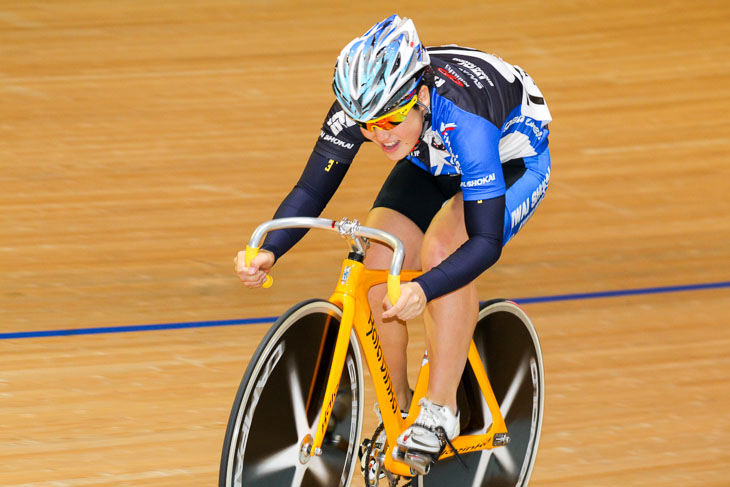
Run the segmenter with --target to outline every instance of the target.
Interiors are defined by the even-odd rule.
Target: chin
[[[389,152],[383,151],[383,154],[389,159],[393,161],[399,161],[407,156],[410,152],[410,150],[399,148],[399,149],[393,152]]]
[[[398,153],[384,153],[388,159],[393,161],[396,162],[404,158],[407,154],[408,153],[401,155]]]

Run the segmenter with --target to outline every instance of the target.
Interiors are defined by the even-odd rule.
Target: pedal
[[[393,458],[409,466],[413,475],[427,475],[429,472],[432,464],[437,460],[437,456],[425,452],[414,450],[407,450],[397,445],[393,450]]]

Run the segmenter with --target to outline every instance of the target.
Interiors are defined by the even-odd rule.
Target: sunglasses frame
[[[417,92],[405,105],[386,114],[366,122],[357,122],[359,126],[368,131],[373,132],[377,128],[381,130],[390,130],[404,121],[412,108],[417,104],[418,99]],[[398,115],[402,116],[402,120],[395,121],[389,120]]]

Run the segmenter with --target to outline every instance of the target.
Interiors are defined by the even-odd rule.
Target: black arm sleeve
[[[505,204],[505,197],[501,196],[493,199],[478,201],[464,201],[464,214],[468,240],[437,266],[415,279],[423,289],[428,301],[444,295],[462,287],[475,279],[498,260],[501,254],[503,235]]]
[[[350,165],[338,162],[313,152],[298,182],[280,205],[273,218],[279,218],[297,216],[306,216],[315,217],[319,216],[336,191],[343,179]],[[272,252],[277,259],[285,253],[299,241],[306,233],[308,229],[281,229],[268,233],[261,248]]]

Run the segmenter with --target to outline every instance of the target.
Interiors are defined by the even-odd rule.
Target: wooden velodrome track
[[[258,223],[269,218],[302,169],[331,100],[330,79],[335,58],[343,44],[394,11],[413,18],[426,44],[457,43],[493,52],[525,68],[542,88],[553,114],[551,141],[553,169],[548,195],[534,219],[506,249],[500,262],[478,280],[482,297],[523,298],[650,289],[612,297],[557,298],[543,302],[523,301],[541,336],[547,377],[546,417],[531,486],[730,486],[730,65],[730,4],[726,1],[610,1],[415,2],[332,3],[201,1],[0,1],[0,486],[215,486],[225,423],[239,380],[268,323],[122,333],[130,326],[273,317],[304,298],[329,296],[346,248],[330,234],[311,234],[275,267],[276,285],[268,291],[245,291],[232,272],[232,258]],[[390,164],[372,147],[365,147],[324,216],[363,218]],[[411,324],[414,373],[424,343],[420,320]],[[44,331],[102,328],[98,334],[43,336]],[[366,405],[368,433],[376,420]],[[678,291],[667,287],[712,284]]]

